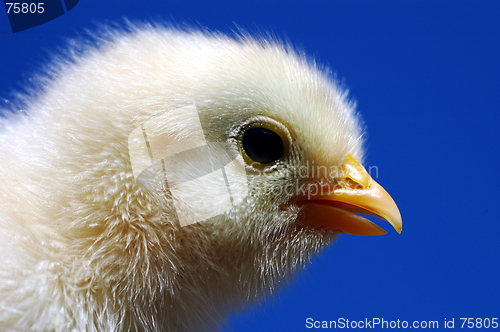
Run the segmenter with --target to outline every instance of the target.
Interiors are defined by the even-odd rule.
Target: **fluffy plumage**
[[[11,116],[2,123],[0,151],[0,330],[18,331],[212,331],[217,329],[227,313],[254,302],[271,293],[306,263],[311,256],[330,243],[338,233],[334,230],[303,227],[297,221],[300,208],[291,197],[273,190],[295,184],[299,179],[296,170],[312,161],[317,165],[341,167],[348,153],[362,160],[362,135],[358,120],[346,96],[327,75],[289,47],[268,39],[256,39],[165,28],[141,27],[129,32],[110,32],[93,47],[70,52],[66,60],[59,60],[40,83],[38,97],[25,99],[22,114]],[[171,196],[155,173],[150,174],[152,187],[146,189],[137,185],[133,177],[127,144],[128,135],[142,123],[163,112],[194,104],[198,109],[207,140],[228,142],[238,148],[231,133],[248,119],[258,116],[273,119],[287,127],[292,138],[288,157],[263,176],[247,166],[250,195],[241,204],[219,217],[185,227],[176,227]],[[180,118],[167,129],[173,142],[189,140],[188,122]]]

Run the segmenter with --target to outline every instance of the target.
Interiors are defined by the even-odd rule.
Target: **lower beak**
[[[365,168],[352,156],[348,155],[345,163],[341,168],[342,176],[338,178],[336,187],[333,191],[301,197],[298,202],[302,207],[302,221],[309,226],[332,228],[344,233],[359,235],[377,235],[386,234],[387,232],[367,219],[357,214],[359,213],[374,216],[385,220],[391,224],[399,234],[402,230],[402,218],[396,203],[383,187],[378,184],[367,172]]]

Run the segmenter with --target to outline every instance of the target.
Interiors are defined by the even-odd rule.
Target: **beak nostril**
[[[365,189],[370,187],[372,181],[371,177],[366,170],[356,158],[349,154],[346,158],[346,161],[342,167],[343,178],[352,180],[353,181],[361,186],[361,189]],[[358,186],[356,189],[360,189]]]
[[[336,229],[353,234],[362,235],[372,235],[385,234],[357,214],[366,214],[386,220],[400,233],[402,229],[402,220],[398,207],[390,195],[372,178],[361,164],[353,156],[348,155],[345,163],[342,167],[343,171],[343,176],[335,180],[335,188],[321,187],[322,191],[308,192],[306,196],[299,198],[298,203],[309,205],[305,213],[311,217],[313,224]]]
[[[366,189],[362,184],[355,181],[351,178],[347,177],[343,178],[338,180],[338,189],[342,188],[343,189],[351,189],[355,190]]]

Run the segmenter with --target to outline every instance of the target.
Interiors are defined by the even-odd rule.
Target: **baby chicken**
[[[37,96],[24,97],[22,108],[2,121],[0,135],[0,331],[216,331],[228,313],[246,306],[273,292],[341,233],[374,235],[386,232],[357,213],[371,214],[389,221],[399,233],[402,219],[392,198],[363,169],[363,133],[351,102],[326,74],[290,47],[268,38],[255,39],[247,35],[232,37],[223,34],[143,25],[126,32],[107,31],[94,45],[76,47],[46,71],[45,78],[39,80]]]

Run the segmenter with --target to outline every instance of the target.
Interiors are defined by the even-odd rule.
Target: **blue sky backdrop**
[[[38,68],[44,68],[47,54],[95,23],[151,19],[200,25],[209,29],[229,32],[237,26],[253,31],[269,31],[294,43],[322,63],[329,66],[357,104],[367,126],[368,165],[378,166],[378,180],[394,197],[403,215],[404,229],[401,236],[391,229],[386,236],[364,237],[344,235],[332,246],[313,260],[312,264],[272,300],[231,316],[226,331],[307,331],[306,319],[325,320],[378,318],[388,320],[437,320],[442,328],[444,320],[455,319],[455,328],[461,327],[460,318],[500,318],[500,220],[498,216],[500,181],[500,1],[376,1],[372,0],[328,1],[201,1],[183,0],[151,1],[109,0],[105,1],[82,0],[68,13],[46,24],[18,33],[11,33],[6,13],[0,12],[0,99],[6,104]]]

